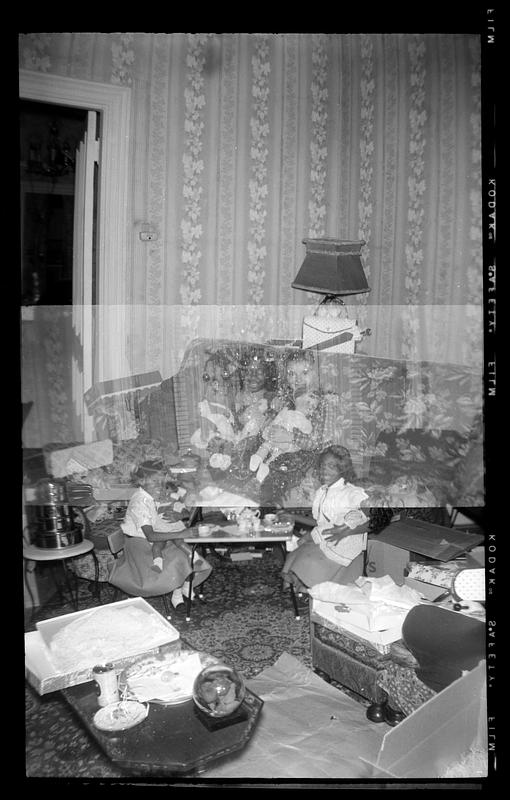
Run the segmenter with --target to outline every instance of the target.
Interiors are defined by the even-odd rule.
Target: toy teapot
[[[236,516],[237,524],[241,532],[249,532],[255,529],[259,524],[260,510],[247,507],[239,511]]]
[[[260,509],[256,508],[246,507],[242,509],[237,513],[237,518],[238,524],[242,520],[248,520],[252,522],[256,519],[260,517]]]

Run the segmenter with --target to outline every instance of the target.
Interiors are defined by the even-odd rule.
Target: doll
[[[237,434],[237,441],[240,442],[259,433],[266,423],[272,407],[272,400],[274,393],[267,388],[270,382],[268,364],[260,354],[254,353],[244,361],[240,369],[241,374],[242,388],[236,399],[236,408],[238,420],[241,426]]]
[[[306,392],[297,396],[294,402],[295,408],[284,407],[262,431],[263,443],[250,459],[250,469],[257,472],[257,481],[262,482],[269,473],[269,464],[280,455],[284,453],[297,452],[299,448],[294,439],[294,433],[298,431],[309,436],[312,431],[311,419],[319,404],[319,395],[314,392]]]
[[[197,404],[200,416],[200,426],[193,434],[190,440],[192,445],[200,450],[207,450],[214,439],[230,442],[235,441],[235,420],[233,412],[234,405],[233,401],[236,376],[236,369],[228,355],[220,351],[210,354],[205,364],[202,378],[204,385],[204,398]]]

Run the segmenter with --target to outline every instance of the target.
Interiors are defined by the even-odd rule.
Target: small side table
[[[29,582],[27,578],[30,562],[50,562],[54,581],[60,596],[64,597],[61,584],[55,576],[53,569],[55,562],[59,562],[62,567],[64,579],[68,594],[74,609],[78,611],[78,594],[76,584],[76,576],[74,576],[74,591],[72,585],[66,561],[90,552],[94,560],[96,575],[98,575],[99,567],[94,550],[94,543],[85,538],[81,543],[64,548],[41,548],[34,545],[24,545],[23,550],[25,583],[32,602],[32,619],[35,612],[35,603]]]
[[[169,705],[151,703],[148,717],[142,723],[128,730],[117,732],[106,732],[96,728],[92,720],[98,709],[97,694],[93,682],[82,684],[65,689],[61,692],[88,732],[109,758],[129,775],[142,777],[148,774],[157,777],[187,775],[198,775],[218,760],[244,748],[255,730],[264,701],[247,688],[245,698],[238,712],[232,715],[230,724],[221,725],[225,720],[219,720],[217,729],[206,727],[199,714],[192,699],[179,704]]]

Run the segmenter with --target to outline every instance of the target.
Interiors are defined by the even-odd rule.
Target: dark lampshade
[[[346,295],[362,293],[370,291],[363,268],[360,252],[365,241],[343,241],[331,238],[305,239],[306,253],[304,261],[297,275],[292,284],[293,288],[329,295]]]

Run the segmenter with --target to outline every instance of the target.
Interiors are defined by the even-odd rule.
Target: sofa
[[[318,453],[330,443],[345,445],[350,451],[359,479],[384,487],[406,476],[434,496],[433,506],[483,506],[483,456],[480,447],[481,434],[482,380],[478,371],[458,365],[375,358],[359,354],[313,353],[313,366],[321,399],[321,413],[314,422],[313,437],[295,453],[278,457],[269,464],[269,476],[260,486],[248,468],[249,458],[261,440],[260,434],[241,444],[215,437],[202,451],[193,445],[193,435],[205,427],[199,408],[204,396],[204,374],[212,356],[223,366],[225,396],[232,408],[243,389],[243,364],[254,356],[263,360],[267,368],[268,388],[272,396],[285,395],[285,366],[296,347],[226,340],[196,339],[188,346],[177,373],[150,387],[136,386],[131,393],[95,392],[95,405],[90,409],[102,437],[109,436],[114,444],[114,463],[103,471],[122,482],[128,480],[131,462],[159,456],[169,467],[185,454],[195,457],[198,468],[197,498],[205,503],[207,496],[199,496],[205,487],[235,496],[248,497],[258,505],[310,507],[317,485],[316,469]],[[463,477],[460,466],[470,454],[470,474]]]
[[[478,371],[458,365],[375,358],[361,354],[313,353],[312,359],[323,408],[314,426],[313,441],[290,455],[280,456],[269,464],[269,476],[259,484],[249,468],[249,457],[260,442],[260,434],[239,446],[216,435],[202,451],[193,446],[193,434],[204,427],[199,408],[204,396],[204,377],[212,359],[222,366],[225,395],[233,409],[243,389],[243,367],[250,359],[260,358],[267,368],[267,389],[271,396],[285,395],[285,365],[299,347],[232,340],[196,339],[188,345],[177,374],[158,381],[156,372],[119,381],[93,387],[89,409],[95,422],[98,439],[111,438],[114,458],[110,464],[69,477],[91,485],[95,492],[109,490],[113,498],[118,485],[125,489],[136,466],[144,460],[159,459],[177,481],[184,462],[193,464],[193,471],[186,476],[187,504],[218,507],[255,504],[268,508],[309,509],[318,484],[316,468],[319,452],[331,442],[349,448],[359,480],[375,489],[383,504],[445,525],[447,506],[484,507],[483,467],[482,380]],[[102,501],[92,512],[92,526],[104,556],[104,574],[108,570],[106,542],[101,529],[117,524],[118,508]]]

